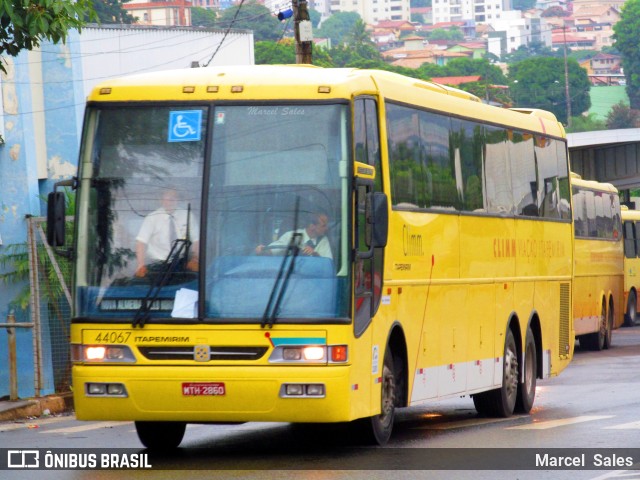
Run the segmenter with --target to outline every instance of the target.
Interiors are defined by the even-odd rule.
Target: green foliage
[[[134,23],[135,18],[123,8],[123,4],[132,1],[130,0],[92,0],[93,8],[98,18],[98,23],[103,24],[130,24]]]
[[[580,132],[602,130],[606,130],[607,127],[604,121],[598,119],[596,113],[590,113],[592,114],[572,117],[571,122],[571,126],[566,129],[567,133],[575,133]]]
[[[256,42],[254,49],[255,62],[257,65],[266,64],[296,64],[295,47],[294,43],[290,38],[277,43],[266,41]],[[318,49],[314,49],[313,53],[314,61]]]
[[[554,6],[548,8],[541,13],[541,17],[566,17],[571,16],[570,12],[559,6]]]
[[[81,29],[87,19],[92,19],[96,17],[91,0],[46,0],[24,1],[0,0],[0,54],[15,56],[23,50],[31,50],[39,46],[42,41],[48,40],[54,43],[65,42],[69,29]],[[0,70],[5,71],[4,65],[0,62]]]
[[[250,0],[226,9],[221,12],[217,20],[213,26],[216,28],[225,29],[231,28],[252,30],[254,34],[254,41],[278,40],[282,34],[282,28],[278,20],[266,6],[257,3],[255,0]]]
[[[547,46],[541,42],[532,42],[528,45],[521,45],[518,49],[503,56],[504,61],[509,64],[516,63],[529,58],[538,56],[551,57],[556,57],[560,58],[564,56],[563,50],[554,50]]]
[[[460,41],[464,40],[464,35],[462,31],[457,27],[454,27],[446,29],[438,28],[432,30],[426,37],[430,40],[437,40],[456,41]]]
[[[623,102],[621,101],[613,106],[607,115],[606,126],[609,129],[615,129],[636,128],[640,126],[640,111],[632,109]]]
[[[30,277],[31,267],[29,259],[28,244],[24,243],[7,245],[0,257],[0,282],[9,285],[25,284],[14,299],[10,303],[10,307],[24,311],[28,309],[31,298],[30,286],[28,282]],[[62,296],[63,292],[55,271],[51,266],[49,258],[43,245],[38,244],[38,269],[47,273],[41,293],[49,304],[54,304],[54,300]],[[71,274],[72,270],[70,260],[63,255],[54,255],[65,278],[67,285],[71,285]],[[73,215],[75,211],[75,194],[65,190],[66,204],[66,215]],[[72,230],[72,226],[67,224],[66,232],[70,237]]]
[[[620,52],[627,82],[626,90],[630,101],[631,108],[636,109],[640,109],[640,50],[638,47],[638,39],[640,35],[640,0],[629,0],[622,6],[620,20],[613,26],[614,32],[613,37],[615,41],[614,46]]]
[[[517,107],[539,108],[553,112],[560,122],[567,123],[567,98],[565,86],[564,67],[564,62],[563,58],[539,57],[532,57],[510,66],[508,78],[512,97]],[[571,58],[567,60],[569,83],[569,92],[572,114],[579,115],[589,110],[591,103],[589,92],[591,85],[586,71],[580,67],[576,61]]]
[[[197,27],[214,28],[216,23],[217,17],[216,13],[213,10],[200,7],[191,7],[191,18],[192,26]]]
[[[353,30],[357,22],[362,20],[359,14],[355,12],[336,12],[324,21],[317,33],[317,37],[330,38],[333,46],[337,46],[347,41],[347,37]]]

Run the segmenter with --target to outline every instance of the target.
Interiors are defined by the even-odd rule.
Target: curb
[[[16,420],[64,413],[73,410],[73,398],[72,393],[59,394],[14,401],[4,401],[0,402],[0,421]]]

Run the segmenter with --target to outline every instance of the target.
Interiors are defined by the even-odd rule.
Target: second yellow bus
[[[593,350],[607,349],[611,344],[612,330],[619,327],[623,321],[623,250],[620,202],[617,189],[611,184],[585,180],[575,174],[571,174],[574,214],[575,235],[574,250],[575,274],[573,304],[574,330],[582,348]]]

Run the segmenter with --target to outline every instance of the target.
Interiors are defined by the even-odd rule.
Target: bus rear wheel
[[[167,450],[176,448],[182,442],[186,428],[186,423],[182,422],[158,422],[136,421],[135,425],[138,436],[141,442],[146,448],[158,450]]]
[[[514,411],[518,394],[518,358],[515,340],[511,329],[508,328],[505,341],[503,364],[503,376],[501,388],[488,391],[473,395],[473,399],[476,410],[481,414],[493,417],[508,417],[512,415]]]
[[[389,347],[385,353],[382,375],[381,396],[381,413],[377,415],[355,421],[353,426],[356,430],[356,434],[363,443],[376,445],[384,445],[389,441],[392,431],[395,415],[395,408],[397,392],[397,384],[396,371],[394,367],[393,355]]]
[[[522,380],[518,385],[518,392],[515,411],[519,413],[530,413],[535,399],[537,375],[537,353],[535,341],[531,328],[529,327],[526,335],[524,357],[524,364],[522,370]]]
[[[608,322],[605,302],[603,301],[600,314],[598,331],[588,334],[582,335],[579,337],[580,345],[582,348],[590,350],[599,351],[605,348],[607,333],[607,326]]]
[[[630,327],[636,325],[637,309],[637,299],[635,291],[630,291],[628,298],[627,311],[625,315],[625,326]]]

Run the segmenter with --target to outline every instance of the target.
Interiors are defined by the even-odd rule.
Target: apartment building
[[[410,0],[331,0],[331,13],[342,12],[357,12],[366,24],[376,24],[381,21],[388,20],[401,20],[410,21]]]
[[[503,12],[508,10],[512,7],[510,0],[432,0],[432,15],[434,23],[449,22],[467,20],[473,20],[478,23],[492,23],[496,20],[502,18]]]
[[[137,19],[136,23],[140,25],[167,26],[191,26],[191,10],[192,4],[191,0],[170,0],[166,1],[160,0],[155,1],[141,0],[132,0],[122,5],[124,9]]]

